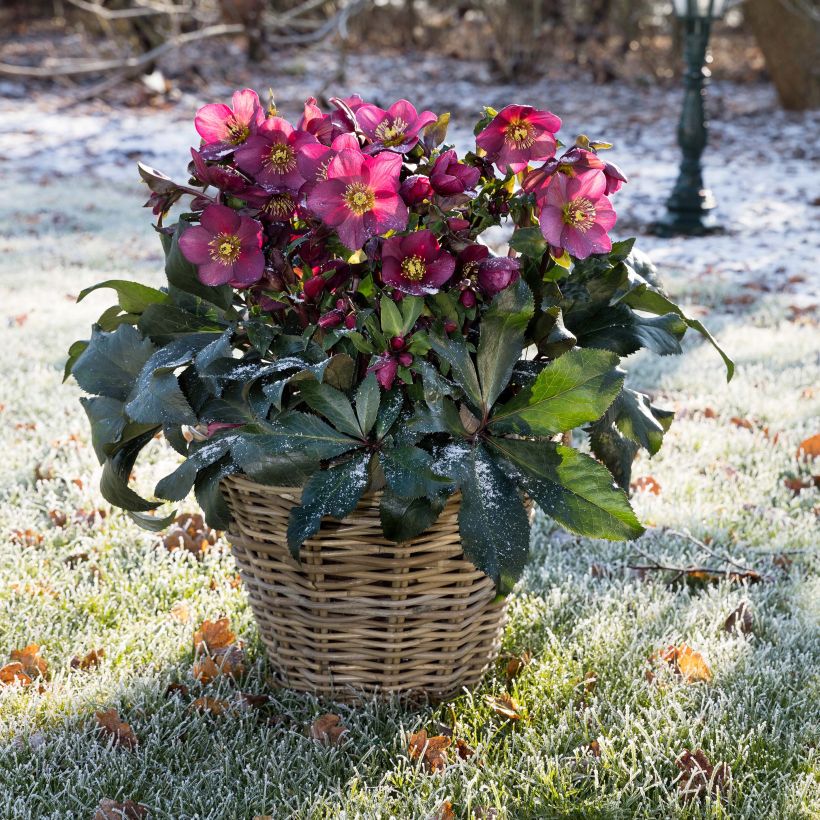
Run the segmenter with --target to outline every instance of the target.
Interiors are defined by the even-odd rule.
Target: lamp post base
[[[719,225],[711,212],[715,205],[714,197],[708,189],[690,187],[674,191],[667,204],[668,214],[662,219],[650,225],[649,230],[652,234],[660,236],[700,236],[723,233],[724,229]]]

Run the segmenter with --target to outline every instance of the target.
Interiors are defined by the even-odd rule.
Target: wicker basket
[[[366,495],[351,515],[342,520],[324,518],[320,532],[303,545],[298,562],[292,557],[285,542],[289,511],[299,500],[301,489],[260,485],[237,475],[223,481],[223,490],[233,517],[232,531],[228,534],[269,659],[282,686],[347,700],[374,693],[421,693],[440,699],[477,684],[499,649],[505,614],[505,602],[496,602],[494,583],[463,556],[458,529],[459,497],[453,496],[432,528],[410,541],[397,545],[383,537],[379,515],[379,492]]]

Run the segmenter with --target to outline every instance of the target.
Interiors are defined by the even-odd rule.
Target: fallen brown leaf
[[[217,537],[217,532],[206,525],[202,514],[189,514],[183,513],[175,518],[173,526],[163,538],[163,545],[170,551],[183,549],[197,556],[201,557],[208,548],[216,543]]]
[[[44,540],[44,536],[40,533],[34,530],[28,528],[24,530],[16,529],[11,532],[11,541],[21,546],[30,547],[40,546]]]
[[[46,662],[40,654],[40,646],[36,644],[30,644],[24,648],[19,650],[13,650],[10,654],[11,661],[21,663],[26,674],[33,679],[39,677],[44,678],[48,677],[48,666]]]
[[[230,628],[230,620],[225,616],[215,621],[205,620],[194,633],[194,648],[196,652],[205,651],[212,653],[217,650],[226,648],[236,641],[236,636]]]
[[[532,657],[530,651],[525,651],[519,655],[513,656],[507,661],[505,668],[505,674],[508,686],[520,674],[523,669],[531,663]]]
[[[724,622],[724,630],[731,633],[737,630],[744,634],[748,634],[752,632],[753,628],[753,616],[750,608],[748,602],[742,601],[735,610],[731,612]]]
[[[90,651],[83,656],[75,656],[70,663],[70,668],[86,671],[94,667],[99,666],[105,655],[105,648]]]
[[[522,716],[520,707],[514,699],[507,693],[503,693],[499,696],[485,695],[484,698],[485,703],[498,715],[512,721],[518,721]]]
[[[49,517],[54,527],[61,528],[66,526],[68,518],[65,512],[55,509],[48,512]]]
[[[453,741],[450,737],[443,735],[428,737],[427,729],[422,729],[418,732],[410,735],[408,747],[409,756],[411,760],[421,760],[426,769],[431,772],[443,771],[447,764],[447,750]]]
[[[476,755],[475,750],[462,739],[456,739],[455,741],[457,754],[461,760],[466,760]]]
[[[25,671],[22,664],[18,662],[9,663],[0,668],[0,685],[11,685],[17,683],[26,686],[32,683],[32,679]]]
[[[332,713],[327,713],[314,720],[310,727],[309,732],[310,736],[313,740],[329,746],[336,746],[341,743],[343,735],[349,730],[342,724],[340,716]]]
[[[638,491],[649,492],[655,495],[660,495],[662,490],[660,483],[651,475],[638,478],[630,484],[630,488],[633,492]]]
[[[92,820],[141,820],[148,817],[149,811],[147,807],[131,800],[127,800],[123,803],[117,802],[109,798],[105,798],[99,803]]]
[[[428,820],[455,820],[456,816],[451,801],[447,800],[431,815],[429,816]]]
[[[673,645],[655,652],[650,658],[650,664],[659,661],[667,664],[688,683],[701,682],[710,682],[712,674],[702,655],[684,643],[677,646]],[[651,682],[656,678],[651,668],[646,670],[646,678]]]
[[[138,740],[133,730],[129,724],[121,720],[118,712],[114,707],[108,710],[97,712],[96,717],[99,727],[105,734],[113,739],[114,744],[122,747],[126,749],[134,749],[138,744]]]
[[[165,697],[167,698],[174,697],[178,695],[181,697],[186,698],[190,692],[186,685],[176,682],[170,682],[165,691]]]
[[[204,713],[206,712],[214,716],[218,716],[225,712],[229,705],[226,701],[206,696],[198,698],[191,704],[190,709]]]
[[[794,561],[786,554],[777,554],[772,559],[772,564],[782,570],[783,572],[788,573]]]
[[[717,418],[717,412],[711,407],[707,406],[703,411],[703,417],[711,419]]]
[[[170,614],[173,619],[180,623],[189,623],[191,615],[188,605],[182,601],[178,601],[171,607]]]
[[[266,694],[259,694],[244,692],[239,692],[238,697],[239,703],[246,708],[251,708],[258,709],[263,707],[270,702],[270,696]]]
[[[728,766],[725,762],[717,766],[712,765],[702,750],[697,750],[693,753],[689,750],[685,750],[675,761],[682,773],[678,783],[678,788],[683,799],[687,801],[699,797],[704,797],[707,793],[717,796],[727,791],[731,774]]]
[[[216,650],[213,654],[200,657],[193,665],[193,676],[203,684],[208,684],[221,674],[237,679],[245,673],[245,652],[239,645],[233,645],[225,648]]]
[[[740,417],[734,416],[730,418],[730,421],[733,425],[743,429],[752,430],[754,429],[754,424],[748,419]]]

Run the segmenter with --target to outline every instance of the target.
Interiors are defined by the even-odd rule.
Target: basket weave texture
[[[438,699],[476,685],[499,650],[506,603],[495,601],[495,584],[463,556],[458,529],[459,496],[451,497],[434,526],[409,542],[396,544],[383,537],[379,514],[380,492],[366,494],[352,514],[342,520],[324,518],[319,532],[301,547],[299,562],[292,557],[285,541],[289,512],[302,496],[300,488],[263,486],[240,476],[228,476],[221,484],[234,521],[228,534],[269,659],[283,686],[349,701],[366,694],[422,693]]]

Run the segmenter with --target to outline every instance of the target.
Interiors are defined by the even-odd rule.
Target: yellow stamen
[[[228,134],[228,142],[235,145],[243,142],[249,137],[249,127],[236,121],[235,117],[231,117],[226,123]]]
[[[286,219],[290,217],[294,209],[294,200],[290,193],[285,192],[273,196],[264,207],[264,211],[277,219]]]
[[[408,124],[401,119],[397,118],[391,122],[387,120],[382,121],[375,129],[375,137],[386,146],[394,147],[400,144],[404,139]]]
[[[276,173],[283,174],[288,173],[294,170],[296,166],[296,158],[294,150],[289,144],[283,143],[277,143],[272,146],[266,163],[267,167]]]
[[[355,182],[348,185],[343,196],[345,202],[348,208],[356,215],[360,216],[372,210],[375,204],[375,195],[372,189],[360,182]]]
[[[505,138],[507,142],[512,144],[521,149],[530,147],[535,142],[534,129],[532,124],[524,120],[513,120],[506,126],[505,133]]]
[[[402,274],[404,278],[412,282],[418,282],[424,279],[427,271],[426,264],[421,257],[414,255],[403,260],[401,264]]]
[[[588,199],[584,197],[580,197],[567,203],[563,207],[563,220],[565,224],[575,228],[584,234],[595,222],[596,210],[594,204]]]
[[[241,241],[237,235],[219,234],[210,241],[209,245],[211,258],[215,261],[220,262],[227,265],[235,262],[241,252]]]

